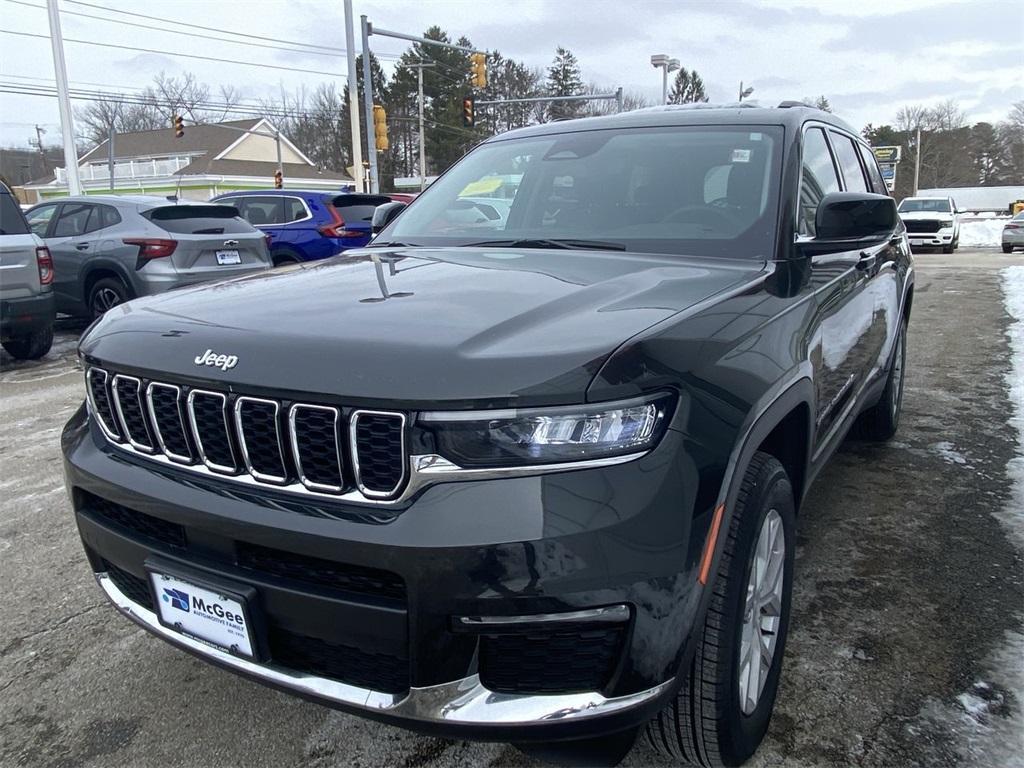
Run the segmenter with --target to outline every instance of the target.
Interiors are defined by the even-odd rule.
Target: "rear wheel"
[[[896,347],[884,390],[879,402],[860,416],[857,425],[858,436],[871,441],[883,442],[892,438],[897,431],[901,410],[904,385],[904,375],[906,359],[906,340],[907,322],[903,319],[896,340]]]
[[[759,452],[755,455],[745,473],[715,581],[709,585],[713,592],[703,626],[698,632],[695,654],[677,698],[648,724],[647,738],[656,751],[687,763],[708,768],[740,765],[755,753],[767,730],[778,688],[789,618],[795,545],[795,507],[792,487],[783,466],[771,455]]]
[[[131,296],[125,285],[118,278],[102,278],[94,283],[89,291],[88,302],[93,318],[98,318],[114,307],[127,301]]]
[[[1013,250],[1013,246],[1008,244],[1002,244],[1002,251],[1004,254],[1008,254],[1012,252]]]
[[[39,359],[48,353],[51,348],[53,339],[53,326],[48,326],[14,336],[6,341],[2,342],[3,348],[13,357],[20,360]]]
[[[301,261],[298,254],[288,249],[279,249],[272,252],[272,262],[275,267],[298,263]]]

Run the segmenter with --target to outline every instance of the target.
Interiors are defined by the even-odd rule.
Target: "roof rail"
[[[817,107],[802,101],[796,100],[784,100],[778,104],[778,108],[783,108],[804,107],[817,109]]]

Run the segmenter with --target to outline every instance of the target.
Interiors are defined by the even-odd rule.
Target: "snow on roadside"
[[[1008,218],[1004,217],[998,218],[964,217],[961,220],[959,243],[961,247],[990,247],[1000,246],[1003,228]]]
[[[1008,463],[1007,472],[1012,484],[1012,494],[1010,506],[1003,514],[1003,519],[1017,543],[1024,550],[1024,266],[1011,266],[1002,271],[1005,307],[1012,320],[1007,332],[1011,354],[1011,368],[1006,378],[1011,408],[1009,423],[1016,428],[1017,435],[1017,455]]]

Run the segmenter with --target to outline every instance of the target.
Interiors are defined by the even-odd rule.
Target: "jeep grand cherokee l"
[[[383,229],[369,247],[305,268],[139,299],[109,311],[80,341],[88,398],[62,434],[66,476],[82,541],[100,586],[116,608],[156,636],[226,669],[353,713],[448,737],[511,741],[535,752],[615,763],[642,730],[657,749],[700,765],[738,765],[754,753],[766,730],[775,699],[789,620],[797,512],[812,480],[855,422],[866,438],[887,439],[898,424],[914,273],[905,232],[867,146],[844,121],[810,108],[658,109],[529,127],[484,141],[406,209],[378,208]],[[482,180],[513,173],[522,179],[500,228],[457,215]]]

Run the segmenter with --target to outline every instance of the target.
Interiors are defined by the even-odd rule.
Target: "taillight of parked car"
[[[344,221],[334,206],[327,204],[326,208],[333,220],[331,224],[317,228],[319,232],[326,237],[339,238],[351,238],[363,236],[368,233],[357,230],[344,229]]]
[[[36,258],[40,281],[40,285],[51,285],[54,280],[54,268],[51,254],[48,248],[44,246],[36,248]]]
[[[265,244],[269,251],[271,246],[272,242],[273,235],[270,233],[264,233],[264,238]]]
[[[135,245],[139,247],[138,257],[140,262],[158,258],[162,258],[170,256],[176,249],[178,241],[170,239],[142,238],[130,238],[122,240],[124,244],[131,245]]]

